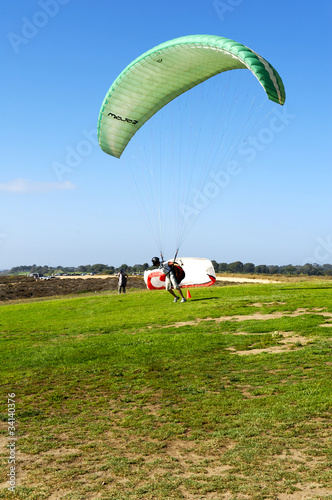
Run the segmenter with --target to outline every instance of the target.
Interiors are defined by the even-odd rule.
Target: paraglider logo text
[[[111,112],[107,114],[115,119],[130,123],[134,125],[138,123],[138,120],[128,119],[130,118],[124,118],[119,115],[114,114],[114,113]]]

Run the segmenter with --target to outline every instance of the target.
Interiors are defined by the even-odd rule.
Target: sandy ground
[[[232,277],[223,277],[217,276],[216,279],[218,281],[236,282],[241,283],[266,283],[264,284],[273,283],[278,283],[281,281],[277,281],[270,279],[261,279],[242,277],[244,278]]]

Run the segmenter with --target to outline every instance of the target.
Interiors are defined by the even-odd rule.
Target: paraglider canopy
[[[172,259],[168,261],[174,266],[176,274],[178,269],[182,271],[182,273],[177,274],[176,278],[181,288],[206,287],[213,285],[216,280],[215,271],[212,263],[210,260],[203,258],[190,258],[186,257],[184,258]],[[144,278],[147,288],[151,290],[165,289],[165,274],[159,269],[155,270],[146,270],[144,273]]]
[[[237,42],[223,37],[208,35],[192,35],[174,39],[161,44],[144,53],[127,66],[113,83],[105,98],[100,111],[98,123],[98,138],[100,146],[104,152],[119,158],[130,140],[140,127],[165,105],[183,93],[217,74],[234,69],[247,69],[252,72],[264,89],[269,99],[281,105],[285,103],[285,91],[283,83],[278,73],[269,62],[249,48]]]
[[[236,154],[246,155],[245,142],[254,127],[265,119],[271,111],[265,112],[264,106],[277,107],[285,103],[285,89],[280,76],[270,63],[254,51],[238,42],[222,37],[210,35],[191,35],[174,39],[161,44],[144,53],[129,64],[114,81],[106,95],[100,110],[98,124],[98,138],[101,150],[118,159],[126,149],[119,174],[123,175],[162,257],[165,249],[164,242],[179,250],[197,219],[210,202],[219,196],[241,170],[236,160]],[[208,241],[214,235],[211,230],[207,236],[203,229],[199,234]],[[138,130],[137,140],[130,141]],[[225,212],[230,208],[224,204]]]

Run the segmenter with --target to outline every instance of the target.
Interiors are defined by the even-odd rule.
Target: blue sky
[[[250,47],[271,62],[283,78],[287,97],[279,132],[275,132],[262,148],[243,156],[241,174],[203,210],[181,248],[180,255],[211,258],[221,262],[239,261],[260,264],[302,264],[306,262],[332,263],[331,131],[331,4],[296,0],[275,3],[262,0],[129,1],[125,2],[74,0],[18,0],[1,5],[1,57],[3,72],[1,99],[2,138],[0,184],[0,269],[29,264],[63,266],[99,263],[115,265],[149,262],[158,249],[130,193],[123,174],[122,161],[104,154],[96,143],[96,126],[100,107],[108,88],[125,66],[142,53],[158,44],[179,36],[194,34],[213,34],[233,39]],[[167,230],[165,251],[172,255],[174,250]],[[59,165],[67,168],[59,174]]]

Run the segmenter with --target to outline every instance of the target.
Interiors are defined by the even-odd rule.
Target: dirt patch
[[[181,478],[194,479],[200,474],[204,474],[204,478],[222,477],[232,472],[234,466],[220,463],[220,460],[226,452],[235,446],[229,439],[222,444],[207,440],[204,444],[193,441],[187,441],[179,439],[161,442],[156,439],[144,438],[144,443],[148,442],[153,446],[153,451],[149,452],[140,449],[142,440],[135,438],[126,441],[123,436],[114,434],[114,428],[109,432],[105,433],[103,437],[103,445],[107,444],[108,453],[103,449],[99,455],[97,451],[102,441],[95,440],[96,450],[92,447],[89,453],[89,461],[86,460],[87,450],[67,447],[63,444],[57,448],[36,455],[22,454],[19,464],[20,475],[17,482],[18,486],[39,486],[41,479],[38,471],[44,470],[43,480],[47,479],[53,488],[47,499],[60,500],[72,492],[56,483],[53,470],[64,472],[69,467],[73,468],[73,475],[80,468],[84,468],[84,475],[79,476],[80,487],[84,488],[84,484],[98,483],[103,486],[103,492],[86,494],[85,498],[104,498],[109,490],[111,496],[116,484],[121,492],[123,487],[129,482],[129,473],[134,477],[139,469],[144,470],[147,480],[160,480],[171,468]],[[309,483],[305,484],[297,483],[298,491],[292,494],[280,493],[274,496],[272,500],[310,500],[314,495],[327,496],[331,495],[331,489],[323,487],[315,483]],[[283,463],[288,470],[296,470],[299,465],[305,466],[312,463],[302,451],[289,449],[281,454],[270,457],[275,461]],[[227,492],[217,494],[212,491],[199,495],[189,492],[184,485],[179,487],[184,499],[227,500],[234,498],[234,494]],[[117,470],[116,465],[122,463],[119,457],[126,463],[130,464],[130,470]],[[120,460],[112,465],[108,464],[109,457],[116,457]],[[8,487],[8,483],[1,483],[0,491]],[[237,498],[244,500],[251,498],[243,494]],[[100,470],[102,463],[104,468]]]
[[[217,323],[227,321],[239,321],[237,322],[252,320],[262,320],[279,319],[285,317],[295,317],[306,314],[315,314],[327,318],[326,323],[319,326],[332,326],[332,313],[324,311],[321,309],[317,309],[309,310],[305,308],[299,308],[295,311],[291,312],[284,311],[280,311],[272,313],[267,313],[265,314],[257,312],[250,315],[245,315],[223,316],[215,318],[209,317],[203,319],[199,318],[195,320],[183,322],[177,322],[171,325],[164,326],[163,328],[179,328],[185,326],[195,326],[201,322],[212,321]]]
[[[25,455],[20,452],[19,448],[15,450],[17,463],[18,465],[15,471],[15,475],[16,481],[21,483],[21,484],[25,482],[27,477],[27,473],[22,469],[21,465],[26,457],[30,460],[30,455]],[[4,436],[0,436],[0,453],[3,459],[7,462],[9,458],[9,452],[8,443],[10,442],[9,438]],[[6,481],[0,484],[0,491],[9,487],[9,483],[10,482]],[[4,424],[1,426],[1,430],[7,430]]]
[[[216,322],[225,321],[236,321],[259,320],[264,320],[277,319],[285,317],[297,317],[301,315],[308,314],[315,314],[320,315],[327,318],[332,318],[332,313],[328,312],[324,312],[320,310],[309,310],[305,308],[299,308],[293,312],[281,311],[270,313],[265,314],[257,312],[250,315],[241,315],[227,316],[216,318]]]
[[[326,322],[319,326],[330,327],[332,326],[332,313],[324,311],[322,308],[315,308],[311,310],[303,308],[299,308],[295,311],[291,312],[278,312],[263,314],[258,312],[251,315],[224,316],[216,318],[199,318],[195,320],[183,322],[177,322],[171,325],[164,326],[160,328],[180,328],[184,326],[197,326],[199,323],[208,321],[218,323],[225,321],[235,321],[264,320],[275,319],[285,317],[295,317],[307,314],[314,314],[326,318]],[[271,332],[272,336],[276,336],[278,339],[278,345],[274,346],[240,351],[232,347],[226,349],[237,355],[252,355],[264,353],[282,353],[289,350],[297,350],[301,348],[312,341],[312,339],[297,335],[292,332],[281,332]],[[246,331],[234,332],[233,335],[249,335]]]
[[[312,500],[315,498],[321,498],[325,497],[330,498],[331,493],[331,489],[323,488],[316,484],[308,485],[303,489],[302,485],[297,484],[293,485],[301,490],[292,494],[278,494],[275,500]]]
[[[313,340],[302,336],[298,336],[287,332],[278,332],[278,339],[279,345],[275,346],[268,347],[256,349],[251,349],[243,351],[236,350],[236,349],[231,347],[226,349],[238,355],[250,355],[264,353],[281,353],[291,349],[296,350],[309,343]]]

